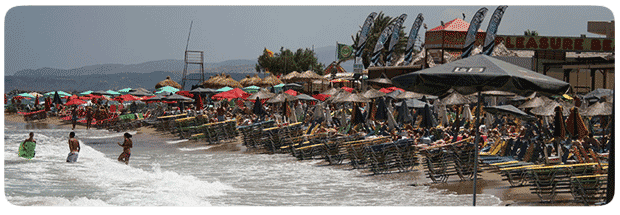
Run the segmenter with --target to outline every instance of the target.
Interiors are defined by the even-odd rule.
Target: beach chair
[[[592,175],[575,176],[571,177],[571,193],[576,200],[583,203],[587,206],[588,205],[604,204],[606,200],[607,180],[607,174],[596,174]]]

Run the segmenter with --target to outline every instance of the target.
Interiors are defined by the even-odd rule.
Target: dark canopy
[[[492,114],[508,114],[524,119],[535,119],[534,117],[520,110],[512,105],[500,105],[502,106],[498,106],[484,107],[483,110]]]
[[[395,85],[404,89],[420,93],[435,95],[444,95],[452,88],[462,94],[466,95],[480,91],[503,91],[516,93],[522,95],[527,95],[536,91],[549,94],[562,94],[568,91],[571,86],[567,83],[503,61],[486,55],[477,55],[419,71],[398,76],[393,78],[392,81]]]

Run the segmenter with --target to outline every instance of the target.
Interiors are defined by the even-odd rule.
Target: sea
[[[471,206],[473,195],[460,195],[422,185],[413,186],[416,182],[404,180],[379,180],[362,171],[349,168],[336,168],[322,164],[319,160],[299,161],[288,154],[217,153],[205,151],[210,147],[203,144],[182,144],[182,140],[132,132],[134,145],[129,165],[116,161],[123,149],[116,144],[123,141],[123,134],[104,130],[75,130],[81,149],[77,163],[65,163],[69,149],[67,141],[71,130],[53,125],[4,122],[4,188],[6,201],[16,206]],[[37,143],[35,157],[30,160],[17,156],[19,144],[28,137],[28,132],[34,132]],[[477,194],[477,205],[500,205],[501,199],[489,194]]]

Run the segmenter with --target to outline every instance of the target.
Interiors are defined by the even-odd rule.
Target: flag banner
[[[392,53],[396,44],[399,42],[400,36],[400,30],[402,27],[402,25],[407,17],[407,15],[406,14],[402,14],[394,24],[394,28],[391,34],[390,40],[387,49],[388,51],[386,59],[386,66],[391,61]]]
[[[412,59],[414,46],[416,41],[419,30],[423,22],[424,18],[422,13],[419,13],[415,21],[414,22],[410,31],[407,45],[405,49],[405,65],[407,65],[412,62],[411,61]]]
[[[371,63],[376,65],[379,59],[379,57],[381,53],[381,51],[384,47],[386,42],[394,27],[394,25],[393,24],[386,27],[385,27],[375,45],[375,47],[372,54]]]
[[[269,57],[273,57],[274,55],[274,53],[270,50],[266,48],[265,47],[265,51],[268,53]]]
[[[475,43],[476,36],[481,24],[485,17],[485,15],[488,10],[486,7],[482,7],[484,8],[479,9],[472,19],[465,39],[463,55],[462,53],[461,58],[464,58],[469,57]]]
[[[485,40],[484,42],[482,54],[489,55],[491,55],[495,45],[495,39],[497,30],[507,6],[498,6],[496,10],[494,12],[487,28]]]
[[[337,52],[338,60],[345,60],[350,58],[353,57],[353,49],[351,46],[344,44],[337,43]]]
[[[367,38],[371,28],[374,23],[374,19],[377,14],[376,12],[372,12],[367,18],[361,30],[360,35],[358,39],[358,48],[355,53],[356,58],[357,57],[361,57],[363,51],[365,47]]]

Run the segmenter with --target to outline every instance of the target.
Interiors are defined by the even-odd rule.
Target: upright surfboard
[[[23,158],[31,159],[35,156],[35,152],[36,144],[35,142],[25,142],[20,146],[18,154],[21,157],[25,157]]]

